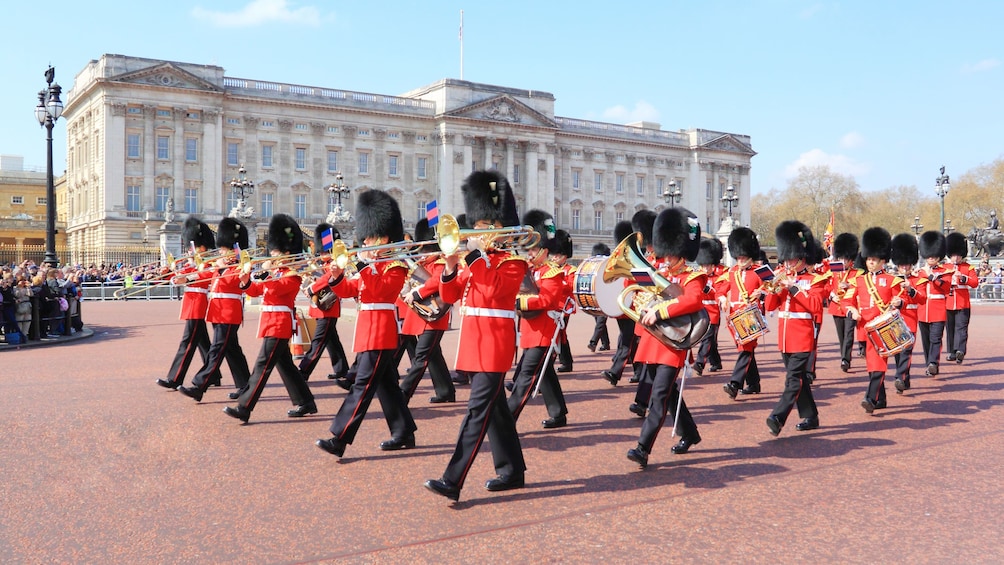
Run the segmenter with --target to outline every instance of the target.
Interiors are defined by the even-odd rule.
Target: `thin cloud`
[[[967,63],[963,65],[961,72],[964,74],[970,74],[988,71],[997,67],[1002,63],[996,59],[985,59],[973,64]]]
[[[602,118],[615,123],[630,123],[640,121],[658,121],[660,116],[658,110],[653,106],[645,101],[638,101],[632,110],[620,105],[614,106],[603,111]]]
[[[287,0],[253,0],[240,10],[232,12],[227,12],[208,10],[198,6],[192,9],[191,14],[195,19],[206,22],[216,27],[227,28],[238,28],[253,27],[273,23],[280,23],[318,27],[322,19],[322,15],[316,7],[308,6],[293,8]]]
[[[829,154],[820,149],[816,148],[801,154],[797,159],[785,167],[785,178],[796,177],[800,168],[804,167],[827,166],[834,172],[850,176],[864,175],[870,171],[870,167],[866,164],[858,162],[845,155],[835,154]]]
[[[852,131],[842,136],[839,143],[841,148],[851,149],[859,147],[863,145],[865,140],[862,135],[855,131]]]
[[[809,19],[813,18],[816,14],[822,11],[824,7],[822,3],[816,3],[802,9],[799,13],[799,19]]]

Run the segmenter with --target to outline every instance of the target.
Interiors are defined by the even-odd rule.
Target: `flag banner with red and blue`
[[[426,206],[426,217],[430,228],[436,226],[439,220],[439,212],[438,207],[437,200],[431,200]]]
[[[334,241],[333,230],[329,228],[322,232],[321,237],[322,250],[326,251],[332,249]]]

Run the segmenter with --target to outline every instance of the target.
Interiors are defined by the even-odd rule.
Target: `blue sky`
[[[3,86],[0,92],[0,154],[24,156],[26,167],[45,167],[45,141],[33,112],[48,64],[56,66],[56,79],[67,91],[87,61],[111,53],[222,66],[228,76],[395,95],[441,79],[460,77],[459,11],[464,10],[464,80],[552,92],[559,116],[623,123],[644,119],[660,123],[666,131],[693,127],[751,135],[757,155],[752,162],[752,192],[785,187],[800,165],[826,164],[838,172],[853,175],[864,191],[911,184],[930,194],[941,164],[954,176],[1003,156],[1004,45],[999,27],[1004,20],[1004,2],[725,0],[639,2],[512,0],[505,2],[440,1],[224,0],[176,0],[168,3],[50,0],[41,11],[35,3],[13,2],[4,8],[4,33],[0,36]],[[65,122],[58,122],[54,133],[57,175],[65,164]]]

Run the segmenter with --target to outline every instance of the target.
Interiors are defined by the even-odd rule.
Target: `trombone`
[[[474,238],[482,238],[485,242],[486,247],[492,246],[501,247],[513,245],[528,247],[536,245],[541,240],[541,234],[537,232],[530,226],[521,226],[481,229],[461,229],[455,217],[449,214],[444,214],[439,220],[437,227],[437,241],[424,243],[438,243],[443,255],[453,255],[459,249],[461,242]]]

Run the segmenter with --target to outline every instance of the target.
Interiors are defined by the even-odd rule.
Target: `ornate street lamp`
[[[350,222],[352,219],[352,214],[348,211],[344,209],[342,203],[343,197],[347,198],[351,191],[349,187],[344,182],[344,177],[339,171],[335,176],[335,182],[325,188],[329,193],[329,207],[330,211],[327,217],[327,222],[333,224]]]
[[[664,198],[667,203],[674,207],[682,200],[682,193],[675,180],[670,180],[663,195]]]
[[[254,182],[246,177],[247,172],[243,164],[238,168],[238,177],[231,180],[230,185],[234,194],[238,197],[238,206],[231,211],[230,216],[239,218],[250,219],[254,214],[254,209],[247,206],[247,199],[254,193]]]
[[[935,190],[941,201],[941,224],[943,231],[946,229],[945,208],[944,200],[951,187],[949,177],[945,172],[945,166],[940,167],[940,176],[935,178],[936,186]]]
[[[910,227],[918,238],[924,227],[920,222],[919,216],[915,216],[915,221]]]
[[[54,191],[53,152],[53,138],[52,133],[55,121],[62,115],[63,105],[60,99],[61,87],[54,80],[54,69],[51,65],[45,73],[47,88],[39,91],[35,114],[41,126],[47,129],[47,165],[46,206],[47,210],[46,225],[46,248],[43,262],[53,267],[59,265],[55,250],[55,231],[56,201]]]
[[[721,198],[722,203],[727,206],[728,210],[728,216],[731,220],[732,218],[733,207],[735,206],[739,199],[738,195],[735,192],[735,188],[730,184]]]

